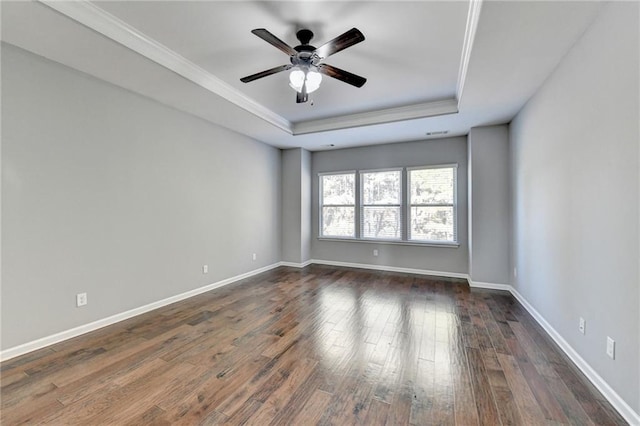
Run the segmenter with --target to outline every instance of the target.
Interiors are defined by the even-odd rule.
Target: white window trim
[[[404,177],[404,167],[396,167],[394,168],[374,169],[360,170],[358,173],[358,179],[356,183],[359,188],[358,218],[357,225],[359,232],[357,235],[360,241],[381,242],[400,242],[404,241],[405,233],[404,195],[402,190]],[[400,197],[399,204],[364,204],[363,193],[363,186],[362,175],[368,173],[378,173],[381,172],[400,172]],[[400,234],[399,238],[385,238],[363,237],[364,217],[364,207],[377,207],[398,207],[400,212]]]
[[[437,247],[458,248],[461,243],[443,242],[439,242],[435,241],[427,242],[400,240],[369,239],[342,238],[340,237],[317,237],[318,241],[337,242],[347,242],[371,244],[392,245],[408,246],[429,247]]]
[[[458,248],[460,245],[458,235],[458,163],[439,164],[407,167],[397,167],[376,169],[350,170],[323,172],[317,173],[318,179],[318,198],[319,202],[318,215],[318,234],[317,239],[323,241],[349,242],[429,247]],[[455,177],[453,210],[454,218],[454,229],[455,241],[421,240],[409,240],[410,230],[410,211],[411,207],[410,200],[410,184],[409,171],[414,170],[435,169],[437,168],[453,168]],[[387,239],[361,238],[362,214],[361,174],[366,172],[400,171],[404,189],[400,195],[401,201],[401,239]],[[322,208],[333,205],[323,205],[322,177],[329,175],[346,175],[354,174],[355,181],[354,230],[354,237],[329,236],[322,235]],[[443,204],[443,206],[451,206],[451,204]],[[350,206],[352,205],[334,205],[336,206]],[[436,206],[434,203],[427,206]]]
[[[458,163],[453,163],[451,164],[443,164],[423,166],[409,167],[406,168],[406,184],[407,202],[405,206],[406,210],[406,218],[407,222],[406,231],[406,241],[415,244],[427,244],[431,245],[436,244],[444,244],[459,245],[458,230],[458,190]],[[411,192],[410,172],[415,170],[436,169],[441,169],[444,168],[454,168],[454,185],[453,204],[411,204],[410,196]],[[410,211],[412,206],[425,206],[436,207],[440,206],[445,207],[453,206],[454,228],[455,241],[422,240],[414,239],[409,238],[411,234],[410,225]]]
[[[355,170],[349,170],[345,171],[327,172],[318,173],[319,203],[319,216],[318,221],[319,228],[318,230],[319,238],[323,239],[342,240],[357,240],[358,235],[357,222],[358,207],[357,198],[358,183],[357,180],[358,172]],[[323,226],[323,207],[348,207],[353,205],[354,209],[354,236],[326,236],[322,234]],[[345,175],[354,174],[354,205],[340,204],[323,204],[323,192],[322,177],[326,176]]]

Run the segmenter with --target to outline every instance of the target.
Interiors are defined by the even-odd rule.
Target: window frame
[[[318,230],[317,239],[327,241],[340,241],[366,243],[398,245],[443,247],[456,248],[460,246],[458,231],[458,163],[443,163],[430,165],[403,167],[392,167],[386,168],[321,172],[317,173],[318,179],[318,195],[319,207],[317,211],[318,215]],[[454,233],[454,241],[424,240],[410,240],[411,212],[411,206],[410,179],[410,171],[436,168],[453,168],[454,190],[453,205],[448,204],[444,205],[453,207]],[[399,239],[379,238],[363,238],[362,234],[364,204],[363,203],[361,173],[382,172],[384,171],[400,171],[401,177],[400,210],[400,224],[401,230]],[[322,177],[329,175],[345,175],[354,174],[354,205],[335,205],[323,204],[323,190]],[[354,207],[354,236],[328,236],[322,235],[323,225],[323,207]],[[435,206],[435,203],[427,206]]]
[[[365,241],[379,241],[400,242],[405,240],[405,207],[403,190],[404,186],[405,175],[403,167],[393,167],[395,168],[374,169],[358,170],[358,180],[355,184],[359,187],[358,212],[358,221],[357,226],[359,231],[358,235],[358,239]],[[399,204],[364,204],[364,183],[362,177],[363,174],[372,173],[379,173],[382,172],[399,172],[400,176],[399,192]],[[398,238],[386,238],[364,237],[364,213],[365,207],[397,207],[399,208],[399,222],[400,232]]]
[[[357,180],[358,174],[356,170],[348,170],[346,171],[326,172],[318,173],[319,203],[319,227],[318,231],[319,237],[317,238],[326,239],[349,240],[358,240],[358,217],[357,219],[358,211],[358,182]],[[345,236],[323,235],[323,213],[324,207],[350,207],[351,205],[354,209],[354,223],[353,236]],[[323,176],[348,175],[352,174],[354,176],[354,197],[353,204],[324,204],[323,189]]]
[[[406,187],[407,201],[405,205],[406,211],[406,241],[414,244],[447,245],[459,245],[458,230],[458,167],[456,162],[451,164],[443,164],[422,166],[410,167],[406,167]],[[429,169],[453,169],[453,177],[454,181],[453,190],[453,204],[411,204],[411,171],[418,170],[427,170]],[[415,206],[418,207],[453,207],[453,230],[454,240],[452,241],[411,239],[411,208]]]

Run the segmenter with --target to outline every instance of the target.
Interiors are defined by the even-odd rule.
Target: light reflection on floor
[[[406,285],[401,287],[401,292],[382,291],[375,288],[375,284],[361,292],[359,287],[348,286],[339,281],[318,289],[316,313],[319,325],[313,336],[318,358],[325,368],[337,374],[348,374],[353,365],[366,365],[365,369],[375,370],[376,379],[393,385],[405,369],[416,369],[421,380],[432,381],[436,379],[450,386],[451,374],[449,347],[457,332],[456,316],[451,312],[446,310],[445,306],[451,306],[451,300],[441,304],[437,299],[428,300],[424,293],[408,292]],[[435,297],[450,297],[440,294]]]

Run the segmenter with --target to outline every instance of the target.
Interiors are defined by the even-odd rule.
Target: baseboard
[[[640,425],[640,414],[636,413],[610,386],[571,346],[515,288],[508,286],[511,293],[532,316],[572,361],[613,406],[630,425]]]
[[[345,262],[325,260],[316,259],[312,259],[310,263],[331,266],[335,266],[357,268],[384,271],[404,273],[433,276],[439,276],[443,277],[467,279],[468,281],[468,275],[464,273],[460,273],[419,269],[396,267],[383,265],[365,264]]]
[[[283,266],[297,268],[303,268],[312,264],[312,260],[308,260],[302,263],[288,262],[283,261],[278,264],[281,266]]]
[[[506,284],[501,284],[484,282],[474,281],[473,280],[469,278],[469,283],[470,287],[474,288],[478,288],[496,290],[502,290],[511,292],[512,288],[510,285]]]
[[[84,334],[116,323],[159,308],[215,289],[238,281],[273,269],[282,265],[279,262],[229,278],[186,292],[130,310],[117,314],[83,325],[4,350],[0,352],[0,361],[4,361]]]

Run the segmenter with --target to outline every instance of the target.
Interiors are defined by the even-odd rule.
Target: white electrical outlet
[[[203,269],[202,267],[203,274],[207,274],[208,272],[208,265],[203,265]]]
[[[613,359],[615,359],[615,342],[611,337],[607,336],[607,341],[606,352],[609,357]]]
[[[373,256],[377,257],[378,255],[378,249],[374,249],[373,252]]]
[[[76,295],[76,303],[77,307],[80,307],[86,305],[88,300],[87,299],[87,293],[80,293]]]
[[[253,261],[257,260],[257,254],[255,253],[252,254],[252,259]]]
[[[517,268],[515,268],[514,267],[513,272],[514,277],[517,277]]]
[[[586,322],[584,318],[580,317],[579,320],[579,329],[580,333],[585,334],[585,332]]]

